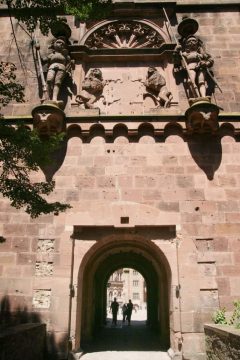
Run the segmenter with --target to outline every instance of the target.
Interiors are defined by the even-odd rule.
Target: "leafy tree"
[[[8,7],[13,13],[16,18],[24,23],[30,33],[34,31],[37,25],[39,25],[41,32],[45,35],[47,34],[51,26],[52,22],[56,21],[56,17],[63,14],[74,15],[78,18],[83,21],[88,19],[101,18],[107,15],[111,9],[112,0],[40,0],[2,0],[2,2],[7,4]]]
[[[54,187],[54,181],[33,183],[31,180],[30,173],[39,170],[39,166],[46,164],[50,159],[51,153],[56,150],[61,142],[62,137],[57,136],[42,140],[35,131],[31,131],[22,124],[17,124],[14,128],[0,114],[0,193],[4,196],[10,199],[11,205],[17,208],[24,208],[27,213],[32,217],[36,217],[42,214],[52,213],[56,214],[70,207],[68,204],[62,204],[58,202],[48,203],[46,196],[50,194]],[[9,11],[9,17],[14,16],[26,26],[28,32],[32,33],[38,25],[43,34],[47,35],[52,23],[57,20],[57,15],[68,14],[74,15],[83,20],[90,18],[102,17],[110,8],[111,0],[80,0],[4,0],[0,2],[7,7]],[[7,106],[10,101],[24,102],[24,89],[22,85],[17,82],[15,72],[16,68],[14,64],[8,62],[0,61],[0,112],[2,107]]]

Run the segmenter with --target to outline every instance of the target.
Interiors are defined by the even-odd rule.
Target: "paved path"
[[[94,341],[90,344],[83,346],[84,353],[80,360],[170,360],[169,356],[167,355],[166,350],[161,348],[159,344],[159,334],[153,331],[148,327],[146,326],[144,321],[132,321],[131,327],[119,321],[117,326],[112,326],[110,319],[108,319],[107,326],[101,329],[96,336]]]
[[[122,351],[107,351],[103,352],[98,352],[88,353],[84,354],[81,358],[81,360],[170,360],[169,356],[166,353],[162,352],[156,352],[152,351],[152,352],[148,351],[148,352],[126,351],[124,352]]]

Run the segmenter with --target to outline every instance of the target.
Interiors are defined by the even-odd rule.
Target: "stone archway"
[[[167,259],[161,250],[150,240],[141,235],[132,234],[125,231],[122,235],[114,233],[113,229],[109,229],[110,233],[107,237],[101,239],[87,252],[82,261],[79,272],[78,285],[76,336],[77,343],[81,344],[91,341],[95,330],[104,324],[106,315],[106,287],[107,281],[111,273],[117,269],[123,267],[132,267],[141,273],[146,281],[148,292],[148,298],[147,319],[149,325],[159,331],[159,343],[167,349],[170,344],[170,320],[169,316],[170,310],[171,272]],[[141,233],[141,229],[137,232]],[[97,228],[95,232],[97,235]]]

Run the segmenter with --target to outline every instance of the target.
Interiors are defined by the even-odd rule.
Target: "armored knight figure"
[[[189,78],[190,78],[191,84],[194,88],[195,96],[200,97],[206,97],[206,75],[209,70],[208,69],[212,66],[214,62],[211,56],[204,51],[201,40],[193,35],[189,35],[189,36],[182,40],[182,46],[177,46],[177,51],[181,51],[181,55],[185,60]]]
[[[71,60],[68,52],[66,39],[62,35],[56,39],[55,38],[51,47],[52,51],[51,51],[47,58],[48,62],[47,80],[47,87],[49,100],[57,101],[61,85],[64,77],[71,65]]]
[[[80,93],[76,96],[76,100],[79,104],[83,104],[86,109],[93,109],[94,107],[94,103],[101,97],[102,93],[105,83],[104,83],[101,70],[97,68],[93,68],[90,72],[88,76],[86,76],[82,84],[82,89]]]
[[[144,82],[144,84],[148,93],[144,95],[146,97],[147,95],[151,95],[160,107],[162,103],[165,108],[169,107],[172,99],[172,95],[167,88],[165,79],[158,71],[155,67],[149,67],[146,79]]]

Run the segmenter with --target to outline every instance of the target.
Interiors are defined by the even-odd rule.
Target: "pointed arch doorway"
[[[167,231],[169,238],[173,238],[172,226],[167,230],[162,227],[155,227],[149,231],[145,229],[135,229],[133,232],[126,229],[115,229],[111,227],[105,227],[104,229],[92,230],[92,236],[87,237],[96,239],[85,254],[80,264],[78,278],[78,289],[76,319],[76,346],[84,346],[85,343],[89,343],[97,332],[106,322],[106,289],[108,280],[111,274],[119,268],[128,267],[132,268],[140,272],[145,279],[147,290],[147,325],[159,333],[159,344],[166,349],[170,347],[170,317],[171,279],[171,271],[167,258],[161,249],[154,242],[154,240],[162,231],[165,239]]]

